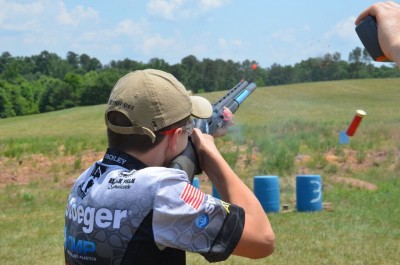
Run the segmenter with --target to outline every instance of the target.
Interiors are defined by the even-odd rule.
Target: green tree
[[[84,88],[80,101],[84,105],[88,105],[103,104],[107,102],[111,91],[113,87],[117,81],[121,76],[120,76],[119,72],[114,69],[108,69],[99,73],[89,72],[85,77]]]
[[[20,72],[21,72],[20,67],[20,63],[19,65],[18,61],[13,58],[4,66],[2,73],[2,77],[6,80],[10,81],[11,82],[18,77]]]
[[[198,93],[199,90],[204,89],[202,81],[202,69],[201,64],[197,59],[195,56],[191,55],[188,56],[183,58],[181,61],[182,68],[181,69],[182,76],[175,76],[185,84],[186,88],[191,90],[195,93]]]
[[[79,63],[85,73],[92,71],[97,71],[102,69],[102,65],[100,61],[98,59],[94,58],[92,58],[86,54],[83,54],[79,56]]]
[[[109,65],[108,68],[111,68],[120,70],[124,70],[124,72],[128,72],[136,70],[144,69],[145,67],[146,66],[142,63],[126,58],[127,59],[116,61],[112,60]]]
[[[8,63],[12,60],[12,56],[9,52],[5,51],[7,52],[3,52],[0,57],[0,72],[1,74],[4,70],[7,64],[10,64]]]
[[[44,89],[44,91],[40,99],[39,104],[39,108],[40,112],[46,112],[68,108],[76,106],[76,100],[73,87],[69,84],[61,80],[48,77],[42,77],[40,81]]]
[[[149,60],[148,65],[149,68],[161,70],[166,72],[170,72],[170,66],[165,60],[157,58],[153,58]]]
[[[203,69],[202,74],[203,78],[202,85],[206,92],[218,91],[219,86],[218,84],[219,68],[218,68],[216,63],[210,59],[204,59],[202,63],[202,67]]]
[[[188,75],[186,67],[182,64],[174,64],[176,65],[172,65],[170,69],[170,73],[174,76],[184,85],[186,89],[191,91],[192,92],[193,92],[190,88],[188,84]]]
[[[362,50],[360,47],[356,47],[349,55],[349,59],[350,65],[349,69],[350,71],[350,77],[353,78],[359,78],[361,77],[362,63],[361,59],[362,57]]]
[[[13,99],[15,112],[16,112],[17,116],[23,115],[34,114],[39,112],[37,93],[35,90],[34,84],[24,79],[20,79],[18,83],[14,87],[14,88],[16,92],[15,94],[15,98]]]
[[[225,75],[226,80],[225,89],[228,89],[238,83],[243,77],[240,71],[240,64],[239,62],[235,62],[231,60],[228,60],[226,63],[226,68]],[[247,77],[248,81],[250,78],[251,77]]]
[[[0,80],[0,118],[3,118],[12,117],[16,115],[15,110],[14,112],[12,101],[10,95],[8,86],[10,85],[4,81]]]
[[[77,70],[79,67],[79,55],[73,52],[69,51],[67,54],[66,58],[69,65],[72,70]]]
[[[274,63],[270,68],[267,68],[268,74],[268,78],[265,82],[265,84],[269,85],[273,85],[286,84],[293,83],[295,79],[295,72],[293,67],[289,65],[285,66],[282,66],[278,64]]]
[[[65,82],[71,86],[73,98],[70,99],[74,101],[76,105],[80,105],[80,101],[81,95],[83,92],[83,77],[82,75],[71,72],[70,72],[66,74],[64,78],[64,82]]]

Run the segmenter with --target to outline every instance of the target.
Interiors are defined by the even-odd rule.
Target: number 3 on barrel
[[[313,180],[315,181],[310,181],[311,184],[316,184],[317,188],[313,190],[313,193],[317,193],[318,194],[317,197],[311,200],[310,203],[315,203],[320,201],[321,199],[322,192],[321,187],[321,182],[319,181],[317,181]]]

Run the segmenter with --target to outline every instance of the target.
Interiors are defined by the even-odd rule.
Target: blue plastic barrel
[[[279,176],[255,176],[253,180],[254,182],[254,193],[260,202],[265,212],[279,212],[280,208],[280,193]]]
[[[192,185],[198,189],[200,189],[199,179],[196,177],[194,177],[192,183]]]
[[[296,178],[296,187],[297,211],[318,211],[322,210],[322,183],[320,175],[297,175]]]
[[[216,188],[214,184],[212,186],[212,196],[218,199],[221,199],[221,197]]]

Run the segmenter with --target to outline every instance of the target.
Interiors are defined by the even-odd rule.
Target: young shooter
[[[229,166],[218,150],[214,142],[214,137],[194,128],[192,118],[209,118],[212,112],[212,106],[206,99],[196,96],[190,96],[182,84],[171,75],[159,70],[149,69],[130,73],[120,79],[112,90],[105,115],[108,139],[108,148],[103,159],[93,164],[77,179],[69,195],[65,215],[65,240],[64,247],[66,264],[170,264],[177,265],[186,263],[185,256],[186,251],[198,253],[210,262],[224,261],[232,254],[252,258],[261,258],[270,255],[274,249],[275,236],[267,216],[255,195],[240,179]],[[200,166],[216,187],[223,201],[202,192],[190,184],[186,172],[168,166],[187,147],[189,136],[194,145]],[[226,132],[226,127],[216,132],[214,136],[223,136]]]

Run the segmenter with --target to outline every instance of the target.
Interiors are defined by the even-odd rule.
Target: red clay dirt
[[[0,189],[10,183],[17,184],[26,184],[35,180],[58,181],[67,187],[70,187],[78,176],[89,166],[96,161],[102,158],[103,152],[88,151],[79,157],[70,155],[64,156],[50,157],[39,154],[34,154],[18,159],[14,158],[0,157]],[[343,183],[356,188],[374,190],[378,188],[376,185],[354,178],[335,176],[351,168],[353,172],[365,170],[370,167],[376,166],[385,161],[387,157],[386,152],[370,152],[365,155],[361,162],[357,157],[357,152],[353,150],[345,150],[342,157],[336,156],[332,151],[326,152],[325,159],[327,163],[334,165],[338,168],[338,173],[328,179],[333,183]],[[245,151],[246,147],[239,147],[239,154],[235,168],[239,171],[245,171],[246,167],[253,165],[260,159],[260,153],[257,149],[253,149],[250,156]],[[311,156],[307,155],[298,155],[295,159],[295,164],[300,174],[307,174],[311,173],[306,164],[311,160]],[[204,176],[199,176],[203,179]]]

